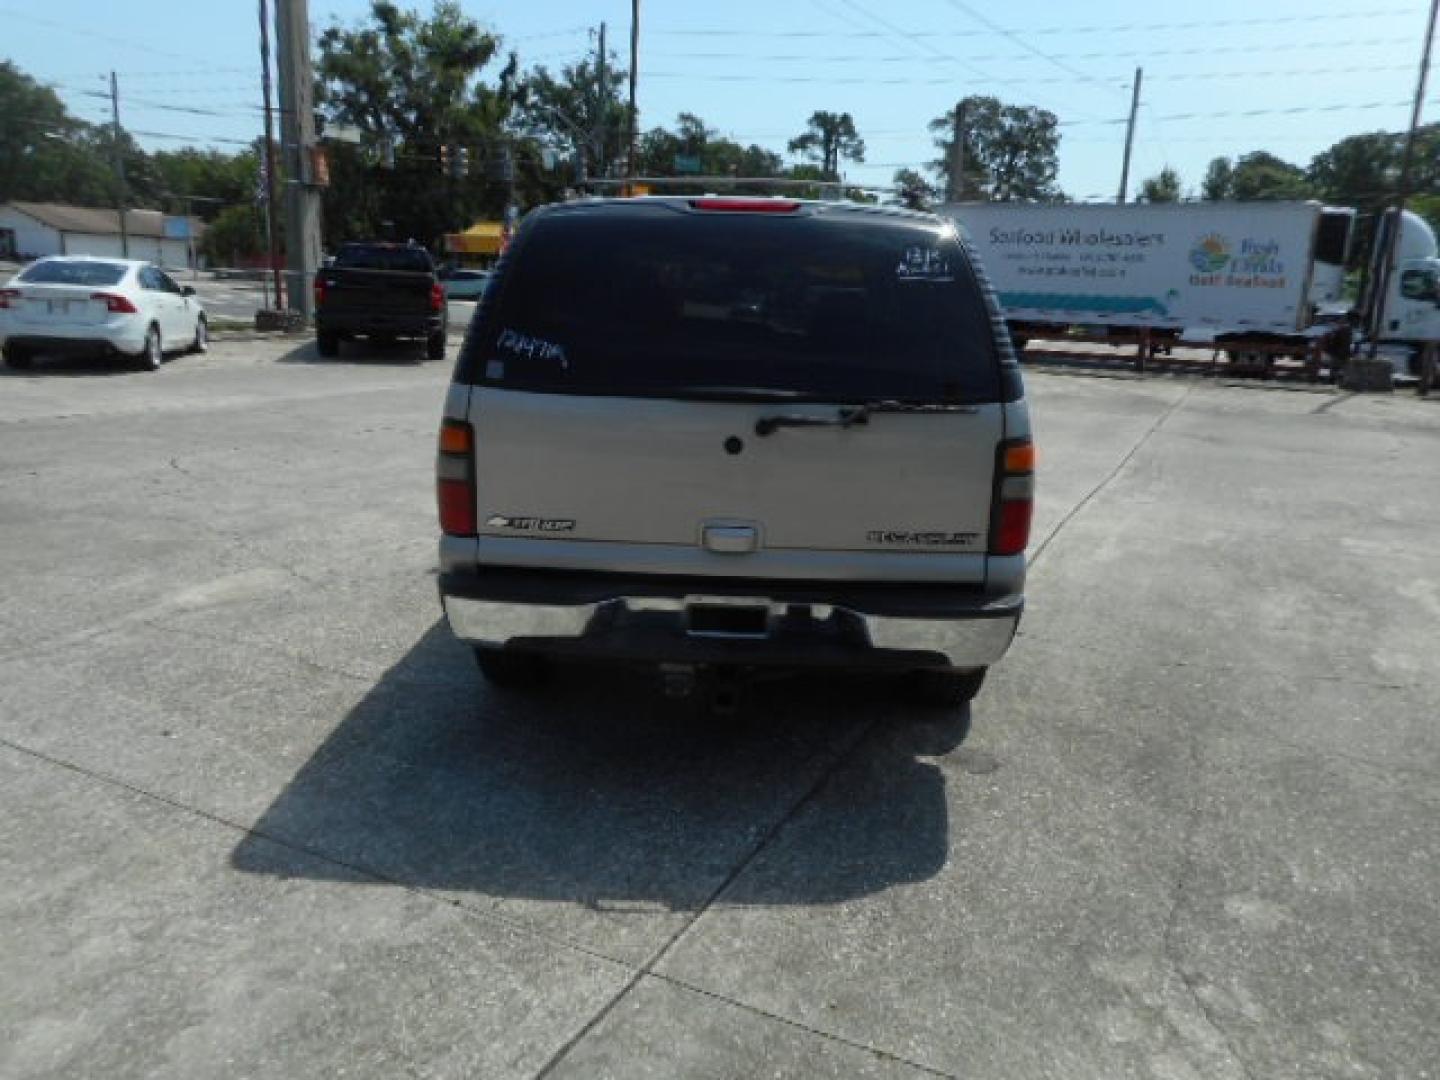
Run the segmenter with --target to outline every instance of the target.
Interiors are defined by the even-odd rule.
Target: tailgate
[[[939,414],[879,413],[855,427],[784,427],[759,437],[756,422],[771,416],[834,418],[840,405],[700,402],[567,396],[481,388],[470,397],[475,432],[481,562],[489,562],[743,576],[983,581],[996,447],[1002,436],[1002,406],[995,404]]]
[[[956,237],[942,222],[756,200],[716,200],[725,210],[711,212],[685,202],[561,206],[523,228],[467,339],[457,377],[472,382],[468,413],[475,432],[480,561],[522,565],[764,577],[972,582],[984,581],[997,448],[1005,436],[1004,396],[991,313]],[[858,409],[867,420],[841,427]]]
[[[322,278],[325,285],[322,308],[328,313],[362,314],[374,312],[389,314],[404,313],[420,315],[429,313],[433,280],[429,274],[374,270],[346,269],[326,272]]]

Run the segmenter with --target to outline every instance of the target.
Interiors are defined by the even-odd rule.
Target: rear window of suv
[[[335,268],[398,271],[428,273],[433,272],[433,264],[428,253],[424,249],[401,246],[375,245],[344,245],[338,253],[334,263]]]
[[[34,263],[19,274],[18,280],[30,284],[51,284],[93,287],[113,286],[120,283],[127,270],[127,265],[104,262],[47,260]]]
[[[689,212],[658,206],[552,211],[525,224],[493,301],[473,326],[457,372],[461,380],[543,392],[670,396],[748,391],[824,400],[995,401],[1000,396],[1000,373],[989,312],[962,248],[950,231],[924,221],[840,211],[811,216]]]

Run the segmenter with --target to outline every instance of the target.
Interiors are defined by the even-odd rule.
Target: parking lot
[[[450,363],[415,364],[406,350],[325,363],[306,339],[230,340],[150,374],[68,365],[0,375],[0,866],[0,1073],[7,1077],[518,1077],[1415,1078],[1436,1076],[1440,1052],[1440,692],[1440,401],[1186,378],[1033,372],[1028,383],[1042,458],[1027,619],[968,716],[914,710],[877,683],[825,675],[758,686],[729,717],[665,698],[645,674],[576,671],[534,698],[490,692],[438,617],[432,489],[434,433]]]

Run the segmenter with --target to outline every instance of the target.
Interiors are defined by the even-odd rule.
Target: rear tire
[[[3,357],[6,364],[16,370],[27,370],[31,368],[33,361],[33,356],[30,351],[19,346],[5,345],[3,352]]]
[[[548,681],[551,671],[550,665],[545,657],[533,654],[511,652],[493,646],[475,646],[474,651],[476,661],[487,682],[499,688],[520,690],[538,688]]]
[[[196,324],[195,337],[190,350],[194,354],[202,354],[208,351],[208,326],[205,318],[202,314],[197,320]]]
[[[136,358],[137,365],[141,371],[159,371],[164,359],[163,346],[158,327],[152,324],[147,331],[144,347],[141,352]]]
[[[317,334],[316,341],[317,352],[321,357],[333,358],[339,355],[339,336],[332,332],[322,332]]]
[[[442,360],[445,355],[447,342],[445,333],[441,332],[428,337],[426,345],[426,357],[430,360]]]
[[[977,695],[983,684],[988,669],[981,668],[971,671],[937,670],[924,670],[909,672],[906,678],[908,695],[916,704],[940,707],[957,707],[967,704]]]

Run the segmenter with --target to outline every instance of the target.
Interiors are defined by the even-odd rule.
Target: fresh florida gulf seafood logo
[[[1217,233],[1209,233],[1202,237],[1190,251],[1189,258],[1192,266],[1201,273],[1214,273],[1224,269],[1231,256],[1230,246],[1224,237]]]

